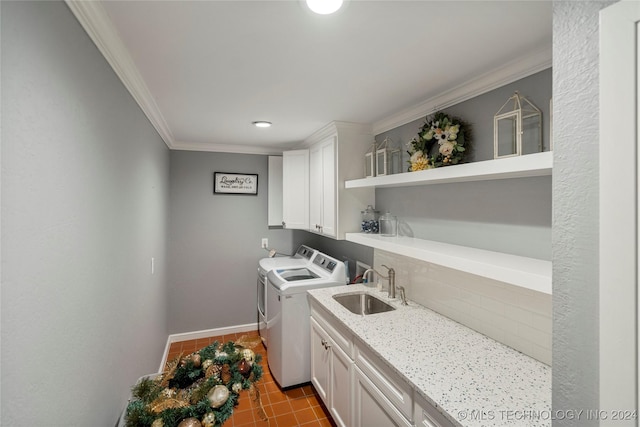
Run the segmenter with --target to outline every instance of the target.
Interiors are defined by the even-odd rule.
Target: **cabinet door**
[[[323,197],[323,168],[322,147],[319,143],[310,148],[309,159],[309,183],[310,187],[309,196],[309,227],[311,231],[321,233],[323,221],[322,216],[323,209],[322,205]]]
[[[291,229],[309,229],[309,150],[292,150],[283,153],[283,227]]]
[[[329,140],[325,141],[321,144],[322,168],[322,228],[321,230],[322,234],[336,238],[336,216],[337,218],[336,193],[337,189],[336,184],[336,168],[335,145],[335,137],[331,137]]]
[[[310,320],[310,331],[311,335],[310,344],[311,366],[311,381],[317,392],[327,407],[330,406],[329,396],[330,366],[330,353],[326,347],[329,337],[319,324],[312,318]]]
[[[281,226],[283,221],[283,216],[282,212],[283,206],[283,185],[282,176],[283,160],[282,156],[269,156],[268,161],[268,226]]]
[[[343,351],[331,340],[331,346],[330,350],[331,356],[331,367],[330,371],[331,375],[329,399],[330,403],[328,406],[334,421],[339,427],[348,427],[352,425],[351,416],[352,411],[351,407],[352,395],[352,383],[353,363]]]
[[[355,381],[354,400],[353,411],[354,409],[354,427],[387,427],[391,426],[402,427],[412,427],[412,425],[393,405],[362,372],[359,368],[355,367],[354,372]]]
[[[310,230],[331,237],[336,237],[336,202],[335,149],[335,137],[331,137],[323,141],[312,146],[310,152]]]
[[[415,409],[414,418],[416,427],[453,427],[454,425],[441,413],[425,399],[421,395],[416,395],[414,411]]]

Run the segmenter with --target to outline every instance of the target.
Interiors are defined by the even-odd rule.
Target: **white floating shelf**
[[[363,245],[436,264],[521,287],[548,294],[552,294],[552,262],[548,261],[491,251],[401,236],[397,237],[389,237],[360,233],[346,233],[346,240]]]
[[[393,187],[476,181],[530,177],[551,175],[553,164],[553,152],[544,152],[514,157],[470,163],[414,172],[409,172],[377,177],[345,181],[345,188],[384,187]]]

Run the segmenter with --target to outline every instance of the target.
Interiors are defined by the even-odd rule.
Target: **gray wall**
[[[374,251],[373,248],[350,242],[343,240],[337,240],[321,236],[310,232],[300,231],[295,231],[294,238],[296,242],[303,243],[335,258],[341,261],[348,261],[349,269],[350,279],[354,279],[356,270],[356,261],[362,262],[370,266],[373,266]]]
[[[358,259],[371,264],[373,257],[373,250],[352,243],[324,238],[305,231],[268,228],[268,156],[184,151],[171,151],[171,194],[170,198],[169,289],[168,301],[169,333],[180,333],[256,323],[256,272],[258,260],[268,255],[260,246],[262,237],[268,237],[270,247],[289,255],[301,244],[307,244],[339,259]],[[258,196],[213,194],[213,175],[215,171],[253,173],[259,174]]]
[[[549,151],[549,102],[552,96],[552,69],[547,69],[445,109],[444,111],[452,115],[460,117],[471,125],[472,133],[472,143],[470,149],[465,158],[465,162],[488,160],[493,159],[493,120],[494,116],[507,100],[517,90],[543,112],[543,145],[544,151]],[[406,143],[416,136],[419,130],[425,124],[426,119],[422,118],[376,136],[376,142],[380,143],[388,136],[397,144],[402,144],[403,154],[403,164],[406,170],[409,156],[406,152]]]
[[[2,2],[2,189],[2,273],[1,306],[2,372],[1,381],[2,403],[0,424],[8,426],[113,426],[125,404],[132,384],[139,376],[156,371],[166,342],[165,295],[166,231],[168,226],[169,150],[63,2]],[[156,257],[156,273],[150,274],[150,257]]]
[[[376,208],[383,213],[388,209],[401,220],[401,234],[426,239],[548,260],[551,260],[551,177],[534,178],[381,189],[376,189]],[[493,116],[517,89],[543,111],[543,145],[548,151],[549,143],[549,101],[551,97],[551,70],[548,69],[446,109],[448,113],[458,116],[471,123],[473,135],[472,149],[467,162],[493,159]],[[425,121],[421,119],[376,136],[378,143],[388,136],[396,143],[401,142],[406,151],[406,142],[412,139]],[[409,159],[405,152],[404,163]]]
[[[598,136],[599,98],[598,94],[599,10],[614,2],[554,2],[553,46],[554,56],[553,73],[555,122],[554,126],[553,225],[553,365],[553,409],[599,408],[598,382],[599,348],[598,321],[599,294],[598,271]],[[579,420],[555,420],[553,425],[598,425],[597,421]]]
[[[291,230],[271,229],[267,226],[268,206],[268,156],[258,155],[171,151],[171,164],[169,293],[168,298],[169,333],[180,333],[253,323],[257,322],[256,303],[257,260],[268,255],[261,247],[261,238],[269,237],[269,245],[280,252],[290,254],[297,247]],[[250,173],[258,173],[258,196],[213,194],[213,175],[215,171]]]

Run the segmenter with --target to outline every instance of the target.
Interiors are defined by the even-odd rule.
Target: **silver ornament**
[[[205,427],[214,427],[215,425],[216,418],[214,413],[213,412],[209,412],[204,415],[204,416],[202,420],[202,426]]]
[[[220,385],[216,385],[208,392],[207,397],[209,401],[212,408],[218,408],[222,406],[228,399],[229,395],[229,391],[226,386]]]
[[[242,384],[238,382],[237,382],[232,385],[232,391],[237,394],[238,393],[242,390]]]
[[[201,367],[202,365],[202,369],[206,371],[214,362],[210,359],[207,359],[203,361]]]
[[[178,425],[178,427],[202,427],[202,425],[198,419],[193,417],[191,418],[187,418],[181,421]]]
[[[158,418],[154,420],[151,426],[152,427],[163,427],[164,425],[162,418]]]

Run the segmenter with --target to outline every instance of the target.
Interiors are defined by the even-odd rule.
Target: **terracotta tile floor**
[[[253,349],[255,353],[262,355],[263,377],[257,384],[264,410],[268,418],[268,421],[259,420],[257,404],[250,399],[247,391],[243,390],[240,395],[238,404],[234,410],[233,415],[225,422],[224,427],[250,427],[254,426],[267,427],[292,427],[296,426],[313,427],[336,427],[313,387],[309,384],[283,391],[274,380],[268,368],[266,349],[261,345]],[[258,331],[247,332],[172,343],[168,353],[168,361],[182,353],[186,355],[209,345],[215,341],[223,343],[236,340],[243,335],[258,337]]]

